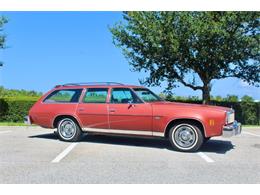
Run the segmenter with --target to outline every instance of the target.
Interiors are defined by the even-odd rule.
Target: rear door
[[[101,128],[105,129],[109,128],[108,113],[108,107],[107,100],[108,92],[108,88],[87,88],[85,94],[82,99],[82,100],[79,104],[77,110],[77,114],[79,117],[81,121],[84,128],[100,129]]]
[[[112,88],[110,96],[109,113],[109,117],[110,129],[122,130],[127,131],[125,130],[130,130],[129,132],[130,134],[132,129],[134,131],[140,131],[141,135],[143,131],[145,134],[151,134],[152,130],[152,108],[150,104],[146,103],[139,99],[133,91],[129,88]],[[131,133],[136,134],[134,132]]]

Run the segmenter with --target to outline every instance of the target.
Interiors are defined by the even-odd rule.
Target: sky
[[[149,75],[142,72],[133,72],[127,60],[123,55],[121,50],[114,45],[112,41],[112,36],[109,28],[122,19],[122,12],[0,12],[0,15],[6,16],[9,20],[4,29],[7,36],[7,49],[0,51],[0,61],[4,61],[4,66],[0,68],[0,86],[4,86],[5,88],[33,90],[41,92],[46,92],[56,85],[61,84],[75,82],[96,82],[111,81],[139,85],[139,80]],[[214,80],[211,94],[215,96],[219,95],[224,97],[229,94],[241,96],[245,95],[249,95],[256,99],[260,100],[260,88],[253,87],[235,78],[230,78],[221,80]],[[174,94],[180,96],[201,96],[201,91],[194,91],[191,89],[180,85],[180,87],[172,90]],[[160,87],[150,87],[154,92],[159,93],[165,89],[165,83]]]

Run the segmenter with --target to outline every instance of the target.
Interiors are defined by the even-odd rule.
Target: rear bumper
[[[241,123],[239,123],[236,121],[235,121],[231,124],[223,126],[223,132],[222,136],[225,137],[229,137],[241,134],[242,128]]]
[[[24,123],[28,125],[31,125],[32,124],[29,116],[25,116],[24,119]]]

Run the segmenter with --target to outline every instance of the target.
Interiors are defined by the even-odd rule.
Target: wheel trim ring
[[[72,139],[75,135],[77,130],[75,122],[73,120],[66,118],[67,119],[63,119],[59,124],[58,129],[59,134],[64,140],[68,140]],[[73,129],[73,133],[71,133],[71,136],[67,137],[63,134],[65,133],[66,134],[66,132],[64,132],[63,128],[64,124],[62,123],[66,122],[65,126],[66,125],[70,124],[71,125]],[[68,130],[71,131],[71,130],[72,129]]]
[[[177,144],[182,147],[185,148],[187,148],[193,145],[196,139],[195,140],[195,135],[194,130],[187,126],[185,126],[183,125],[176,129],[176,130],[174,134],[174,139],[175,139]]]
[[[174,143],[176,147],[182,150],[189,150],[195,146],[197,144],[198,140],[198,134],[195,128],[192,126],[188,124],[182,123],[184,124],[177,125],[174,129],[171,136],[172,136],[172,140]],[[178,144],[175,139],[175,134],[177,129],[181,127],[182,126],[186,126],[192,129],[194,133],[195,137],[195,140],[193,144],[189,147],[183,147]]]

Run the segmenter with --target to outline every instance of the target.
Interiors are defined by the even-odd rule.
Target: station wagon
[[[111,82],[103,83],[74,83],[58,85],[40,98],[29,111],[29,115],[25,117],[25,122],[29,124],[35,124],[47,128],[57,128],[57,133],[60,140],[73,142],[78,141],[82,138],[82,133],[92,133],[115,134],[131,136],[162,137],[169,140],[173,148],[180,151],[189,152],[197,151],[206,141],[215,136],[233,136],[241,133],[241,124],[235,121],[235,114],[233,109],[225,107],[171,102],[164,100],[145,87],[132,85],[127,85]]]

